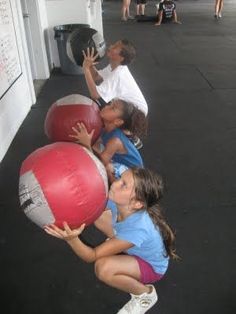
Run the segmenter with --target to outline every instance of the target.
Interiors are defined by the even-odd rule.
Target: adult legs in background
[[[136,13],[136,15],[144,15],[145,13],[145,11],[146,1],[142,0],[144,1],[137,0]]]
[[[224,0],[215,0],[215,13],[214,17],[216,18],[220,18],[222,17],[223,1]]]
[[[123,0],[122,7],[122,15],[121,19],[124,21],[128,21],[127,20],[130,16],[129,8],[130,6],[131,0]]]

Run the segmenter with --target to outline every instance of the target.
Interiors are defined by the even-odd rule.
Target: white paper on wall
[[[10,0],[0,0],[0,30],[1,28],[0,37],[0,99],[1,99],[22,73],[19,56],[16,37],[11,6]]]

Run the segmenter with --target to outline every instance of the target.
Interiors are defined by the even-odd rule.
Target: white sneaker
[[[140,295],[135,295],[131,294],[131,298],[129,302],[126,303],[122,309],[121,308],[117,314],[143,314],[145,313],[157,302],[158,298],[155,288],[153,285],[146,285],[153,288],[151,293],[144,293]]]
[[[218,18],[222,18],[222,15],[220,11],[218,14]]]

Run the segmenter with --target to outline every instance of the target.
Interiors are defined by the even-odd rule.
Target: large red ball
[[[29,155],[23,162],[20,171],[19,190],[20,202],[21,206],[28,218],[41,227],[53,223],[61,227],[65,220],[72,228],[77,227],[84,223],[87,225],[92,223],[100,216],[106,205],[108,191],[108,187],[106,171],[102,163],[89,151],[85,148],[77,144],[62,142],[58,142],[38,149]]]
[[[102,122],[98,106],[94,101],[87,97],[77,94],[73,94],[62,98],[53,103],[49,109],[47,113],[44,125],[44,129],[46,134],[50,140],[54,142],[59,141],[74,141],[76,140],[68,135],[75,133],[74,132],[71,127],[76,127],[78,122],[83,122],[85,125],[89,133],[94,129],[95,131],[92,140],[92,144],[97,140],[100,135],[102,128]]]

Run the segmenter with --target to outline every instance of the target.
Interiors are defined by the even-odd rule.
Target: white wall
[[[21,11],[20,2],[16,0],[10,0],[11,5],[13,13],[13,19],[15,27],[17,43],[21,66],[22,72],[21,76],[17,79],[0,100],[0,161],[2,160],[14,137],[25,117],[29,111],[31,106],[35,101],[35,97],[31,74],[29,62],[29,59],[27,59],[27,54],[25,54],[25,49],[27,52],[26,40],[23,34],[24,34],[23,17],[22,19]]]
[[[16,31],[17,44],[22,72],[22,74],[0,99],[0,162],[6,153],[19,128],[30,110],[31,107],[36,101],[30,64],[24,24],[22,13],[21,2],[18,0],[5,0],[10,3],[13,11],[13,18]],[[60,65],[56,43],[54,39],[54,33],[52,30],[54,26],[64,24],[88,24],[93,28],[97,30],[103,35],[101,5],[101,0],[27,0],[28,5],[36,4],[38,9],[35,18],[39,24],[39,27],[31,30],[35,42],[36,40],[36,56],[40,49],[39,42],[41,42],[42,50],[45,42],[42,42],[45,37],[45,33],[50,35],[46,41],[47,51],[43,56],[43,60],[48,59],[44,63],[45,69],[44,73],[46,77],[48,76],[47,67],[46,63],[50,63],[51,67]],[[2,74],[1,63],[0,66],[0,84],[3,72]],[[47,31],[49,25],[49,32]],[[1,54],[0,59],[1,62]]]
[[[58,53],[57,44],[54,38],[54,34],[53,27],[55,26],[67,24],[89,24],[92,28],[96,29],[99,33],[103,35],[102,19],[101,4],[101,0],[46,0],[46,6],[48,22],[48,44],[47,42],[48,50],[49,62],[50,68],[59,67],[60,63]]]
[[[102,35],[103,37],[103,30],[102,17],[102,13],[101,0],[90,0],[89,9],[90,7],[90,23],[91,27],[99,31]]]

